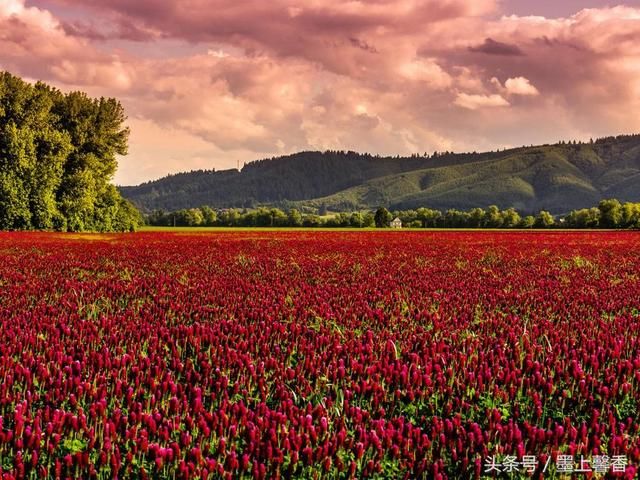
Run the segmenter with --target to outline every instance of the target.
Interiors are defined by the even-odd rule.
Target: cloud
[[[94,48],[88,40],[75,38],[67,34],[62,24],[48,11],[33,7],[26,7],[21,0],[13,0],[0,6],[0,61],[4,67],[28,77],[48,80],[74,86],[83,85],[113,89],[114,93],[129,88],[132,84],[132,69],[123,63],[118,55],[105,53]]]
[[[500,107],[509,106],[509,102],[500,95],[498,94],[484,95],[476,94],[458,93],[453,104],[471,110],[476,110],[481,108]]]
[[[520,56],[525,55],[517,45],[505,43],[494,40],[491,38],[486,38],[482,44],[475,46],[470,46],[469,49],[471,52],[482,53],[491,55],[512,56]]]
[[[349,40],[354,47],[361,49],[370,53],[378,54],[378,50],[376,48],[365,41],[354,37],[350,37]]]
[[[212,6],[211,0],[191,0],[186,8],[182,0],[137,0],[133,2],[121,0],[33,0],[37,3],[58,5],[84,12],[84,18],[75,22],[69,32],[79,36],[87,35],[89,39],[108,34],[113,40],[129,40],[132,32],[139,32],[152,38],[181,40],[191,44],[224,43],[235,46],[250,55],[264,55],[282,59],[293,58],[306,60],[332,72],[345,75],[366,77],[374,72],[387,72],[393,65],[393,55],[415,55],[415,39],[421,37],[430,26],[493,12],[498,7],[495,0],[390,0],[357,1],[329,0],[298,1],[292,0],[249,0],[245,1],[219,0]],[[100,30],[96,29],[89,19],[100,18]],[[122,23],[128,25],[127,29],[121,28]]]
[[[451,85],[453,81],[452,76],[441,68],[434,59],[424,59],[416,58],[400,65],[399,70],[400,75],[409,80],[428,85],[437,90],[445,89]]]
[[[491,78],[490,83],[502,94],[509,96],[517,95],[522,96],[536,96],[540,94],[539,90],[525,77],[520,76],[513,78],[508,78],[503,85],[498,78],[495,77]]]
[[[534,96],[539,95],[539,91],[536,87],[532,85],[528,79],[523,77],[517,77],[515,78],[510,78],[506,80],[505,85],[506,92],[511,95]]]
[[[0,0],[0,66],[25,77],[45,80],[65,90],[82,89],[93,95],[115,96],[122,101],[132,121],[131,156],[122,159],[118,179],[123,184],[181,169],[235,166],[235,162],[307,149],[351,149],[392,155],[438,150],[476,150],[640,130],[640,80],[640,9],[625,7],[586,9],[565,18],[498,16],[498,2],[491,0],[374,0],[368,1],[316,0],[230,1],[190,0],[188,9],[179,0],[28,0]],[[153,148],[153,138],[161,136],[163,148]]]
[[[65,33],[73,37],[82,38],[94,41],[107,41],[114,38],[137,42],[143,42],[152,40],[157,37],[152,30],[146,29],[125,18],[119,18],[117,21],[110,25],[110,29],[104,29],[98,26],[93,21],[65,21],[60,23]]]
[[[224,58],[229,57],[229,53],[226,52],[222,49],[212,50],[214,49],[208,49],[207,52],[208,55],[218,58]]]

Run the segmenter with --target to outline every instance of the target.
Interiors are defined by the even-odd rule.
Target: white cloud
[[[207,52],[208,55],[215,58],[224,58],[229,57],[229,54],[222,49],[213,50],[215,49],[209,49]]]
[[[513,78],[509,78],[505,83],[505,88],[507,93],[513,95],[534,96],[539,95],[540,92],[538,90],[527,78],[523,77],[517,77]]]
[[[466,109],[475,110],[482,108],[497,107],[510,106],[509,102],[500,95],[498,94],[487,95],[475,94],[458,93],[454,103],[456,105]]]
[[[451,85],[452,81],[451,76],[446,72],[432,59],[416,59],[400,66],[400,74],[409,80],[423,82],[427,83],[435,89],[446,89]]]
[[[20,13],[25,9],[23,0],[3,0],[0,4],[0,15],[5,15],[7,16],[16,15]]]

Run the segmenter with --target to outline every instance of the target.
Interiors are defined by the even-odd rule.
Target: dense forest
[[[522,215],[513,208],[501,210],[495,205],[484,208],[477,207],[466,211],[451,209],[444,211],[426,208],[392,211],[380,206],[376,211],[366,211],[344,212],[322,216],[315,213],[304,213],[295,208],[284,211],[278,208],[236,209],[227,209],[215,210],[207,206],[168,212],[157,210],[146,216],[147,224],[153,226],[200,227],[317,227],[384,228],[389,227],[392,219],[399,218],[405,228],[580,228],[636,229],[640,228],[640,203],[627,202],[623,203],[615,199],[601,200],[597,206],[572,211],[565,215],[558,216],[543,210],[534,215]]]
[[[40,229],[66,231],[129,231],[135,229],[141,220],[140,214],[130,202],[122,197],[111,181],[117,167],[116,155],[126,155],[129,131],[124,125],[125,115],[121,104],[114,99],[94,99],[81,92],[64,93],[41,82],[31,84],[6,72],[0,72],[0,229]]]
[[[574,141],[482,153],[461,153],[441,152],[417,154],[407,157],[383,157],[347,151],[305,152],[248,163],[241,170],[207,171],[202,170],[173,175],[134,187],[122,187],[121,192],[147,214],[158,209],[173,211],[206,205],[216,208],[239,208],[276,207],[282,209],[345,211],[374,209],[383,204],[394,210],[416,209],[424,206],[445,211],[449,209],[467,209],[494,204],[503,210],[512,207],[519,211],[534,214],[542,209],[561,215],[573,209],[587,208],[606,198],[616,198],[624,202],[640,201],[640,134],[597,139],[582,143]]]

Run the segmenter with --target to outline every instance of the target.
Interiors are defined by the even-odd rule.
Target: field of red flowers
[[[509,470],[487,472],[488,459],[535,460],[534,473],[519,472],[522,477],[552,478],[560,472],[558,458],[625,458],[626,468],[605,474],[634,479],[640,456],[640,234],[621,232],[246,232],[79,235],[44,233],[0,233],[0,467],[4,478],[450,478],[499,477]]]

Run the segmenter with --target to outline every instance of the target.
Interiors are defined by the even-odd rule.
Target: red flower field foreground
[[[0,234],[0,467],[4,478],[466,478],[509,475],[485,470],[489,459],[536,460],[530,477],[554,478],[567,458],[602,458],[618,459],[618,467],[583,476],[634,478],[640,457],[640,235],[636,233],[408,232],[248,232],[240,233],[147,233],[124,235]]]

